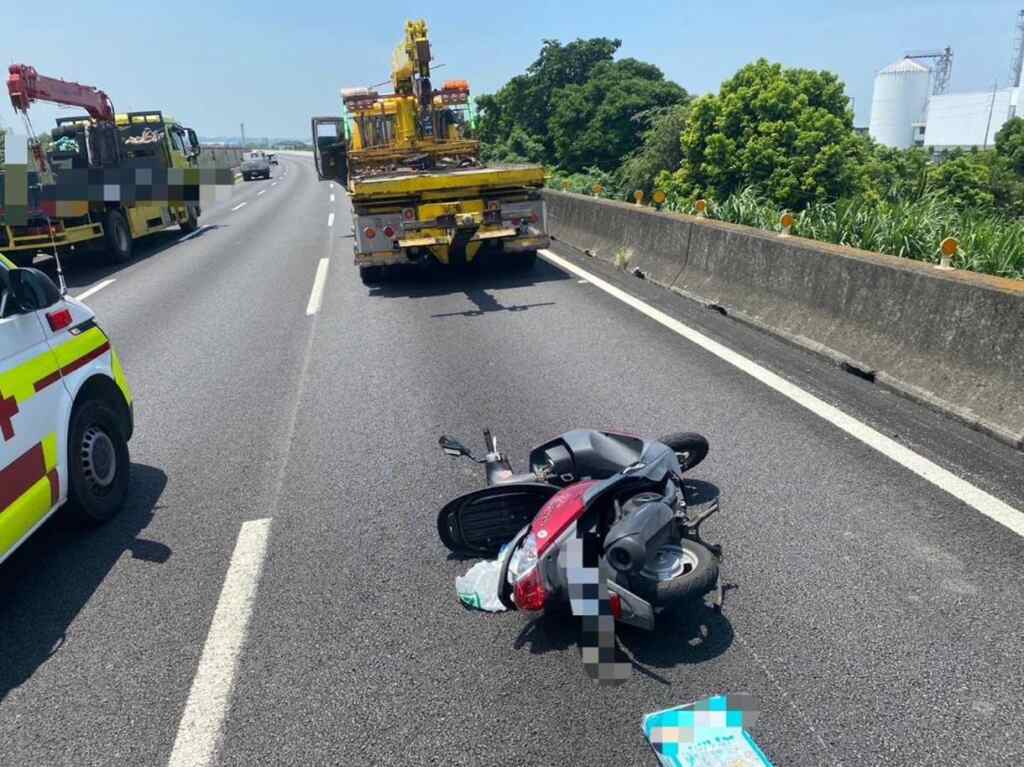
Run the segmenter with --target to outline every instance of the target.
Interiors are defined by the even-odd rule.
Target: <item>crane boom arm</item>
[[[11,102],[15,110],[26,112],[33,101],[43,101],[84,108],[93,119],[104,121],[112,121],[116,118],[111,100],[105,92],[93,87],[63,80],[39,75],[35,68],[24,64],[14,64],[9,66],[7,84]]]

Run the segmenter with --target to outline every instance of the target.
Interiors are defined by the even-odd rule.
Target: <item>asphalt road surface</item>
[[[1021,641],[1024,606],[1024,540],[938,485],[574,273],[542,261],[527,275],[440,276],[367,290],[351,262],[350,210],[342,190],[317,181],[308,158],[286,157],[269,180],[237,185],[231,198],[203,214],[200,234],[165,233],[141,244],[133,262],[116,270],[81,258],[65,262],[73,295],[85,293],[119,350],[137,399],[131,499],[121,515],[98,531],[82,532],[57,515],[0,568],[0,763],[15,765],[391,765],[655,765],[639,726],[643,714],[721,692],[753,692],[763,711],[752,733],[776,765],[987,765],[1024,763]],[[529,447],[569,428],[591,426],[653,435],[684,429],[706,433],[713,452],[695,474],[721,487],[724,508],[704,531],[725,546],[726,605],[722,615],[695,614],[651,635],[624,628],[619,641],[635,669],[625,686],[603,689],[584,675],[572,624],[463,610],[452,583],[472,562],[449,559],[436,534],[435,512],[446,500],[483,483],[476,466],[447,459],[435,445],[442,431],[479,448],[481,428],[491,427],[520,466]],[[556,245],[556,255],[631,293],[1016,509],[1024,509],[1022,455],[778,341]]]

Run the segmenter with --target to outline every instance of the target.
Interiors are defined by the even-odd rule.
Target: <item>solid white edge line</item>
[[[552,264],[585,279],[597,287],[780,393],[924,479],[1024,538],[1024,513],[957,476],[924,457],[745,357],[548,250],[540,250],[541,255]]]
[[[102,281],[89,288],[74,298],[79,301],[82,301],[98,292],[116,281],[116,278],[111,278]]]
[[[212,227],[212,225],[203,225],[194,231],[178,239],[177,242],[184,242],[196,237],[204,231]]]
[[[237,666],[245,639],[266,552],[271,519],[259,519],[243,523],[230,562],[190,692],[178,729],[173,749],[168,762],[169,767],[202,767],[210,764],[215,760],[223,724],[229,707]]]
[[[319,310],[322,302],[322,296],[325,284],[329,263],[329,258],[321,258],[318,265],[311,293],[306,311],[307,316],[315,315]]]
[[[232,212],[239,210],[247,204],[247,201],[244,201],[232,208]]]
[[[328,227],[332,227],[334,222],[335,215],[333,211],[329,215],[328,220],[328,224],[327,222]]]

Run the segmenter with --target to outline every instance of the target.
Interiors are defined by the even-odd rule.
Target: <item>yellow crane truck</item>
[[[382,94],[370,88],[343,89],[341,93],[347,117],[314,117],[312,123],[314,158],[320,179],[338,181],[348,188],[352,205],[355,262],[365,285],[381,283],[389,266],[435,261],[447,265],[467,264],[488,253],[512,266],[528,268],[536,259],[537,250],[549,246],[543,197],[544,169],[539,166],[482,167],[479,142],[468,137],[469,86],[464,80],[452,80],[435,90],[430,79],[431,50],[425,21],[407,22],[403,41],[394,52],[392,70],[393,93]]]
[[[49,149],[44,153],[40,144],[33,144],[34,159],[41,179],[57,171],[82,172],[128,170],[136,166],[184,169],[197,167],[200,148],[196,133],[156,110],[116,114],[108,96],[97,88],[39,75],[33,67],[17,63],[9,67],[8,90],[14,108],[25,113],[35,100],[85,108],[87,115],[59,118],[50,135]],[[195,231],[201,210],[198,203],[181,200],[146,199],[151,193],[140,193],[140,199],[80,199],[58,203],[50,212],[32,203],[31,192],[24,222],[13,224],[0,220],[0,251],[17,263],[30,264],[38,251],[73,246],[103,245],[110,259],[116,263],[130,260],[135,239],[176,225],[186,232]]]

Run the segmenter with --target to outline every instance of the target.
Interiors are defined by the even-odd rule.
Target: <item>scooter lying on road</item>
[[[500,601],[508,608],[536,614],[570,603],[576,615],[579,596],[599,598],[598,591],[606,595],[614,619],[652,631],[658,613],[706,601],[714,608],[721,608],[722,590],[719,575],[721,547],[701,540],[700,525],[719,509],[718,489],[708,483],[682,477],[708,455],[708,441],[699,434],[677,433],[655,440],[608,432],[579,430],[568,432],[534,449],[529,456],[530,472],[517,474],[489,431],[484,431],[487,455],[478,460],[459,441],[443,436],[439,442],[446,454],[467,457],[485,466],[488,486],[450,501],[439,513],[437,523],[442,542],[453,552],[492,558],[508,543],[511,547],[502,557],[498,584]],[[583,567],[603,575],[608,589],[579,588],[579,558],[572,551],[583,551]]]

